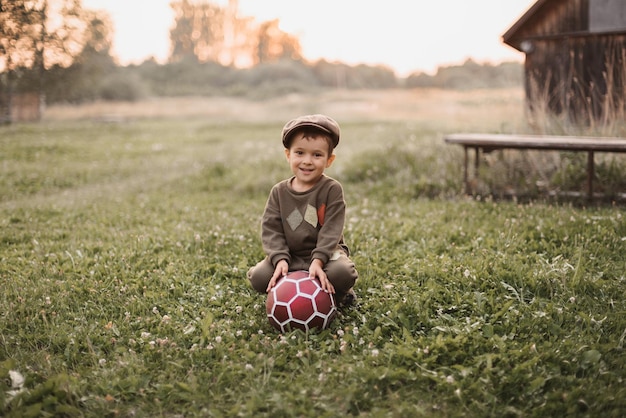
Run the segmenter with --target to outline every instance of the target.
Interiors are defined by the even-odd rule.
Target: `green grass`
[[[626,329],[625,268],[626,224],[621,207],[477,200],[461,198],[461,154],[443,145],[439,134],[399,122],[343,123],[343,138],[330,174],[343,182],[349,207],[345,234],[360,274],[357,306],[343,310],[327,331],[279,335],[265,318],[265,296],[252,292],[244,272],[262,257],[258,224],[270,186],[289,174],[279,141],[280,124],[227,123],[166,119],[110,124],[83,122],[49,123],[0,127],[0,416],[178,416],[330,417],[352,415],[379,417],[434,416],[622,416],[626,408]]]

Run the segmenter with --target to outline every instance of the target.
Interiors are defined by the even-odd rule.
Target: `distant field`
[[[313,97],[292,96],[267,102],[251,102],[229,98],[163,99],[133,104],[107,103],[76,107],[50,106],[42,123],[0,126],[0,415],[10,417],[38,416],[135,417],[411,417],[622,416],[626,408],[626,301],[624,297],[626,224],[621,206],[573,204],[544,199],[523,203],[462,196],[462,151],[442,143],[442,134],[461,131],[514,133],[526,131],[521,90],[446,92],[433,91],[332,92]],[[343,182],[348,206],[345,235],[361,277],[357,283],[358,305],[343,310],[327,331],[278,335],[265,316],[265,296],[252,291],[245,277],[246,269],[263,257],[259,236],[260,219],[270,186],[290,174],[279,142],[283,122],[298,114],[316,112],[330,113],[341,123],[343,136],[329,174]]]
[[[405,120],[430,124],[441,124],[445,127],[453,126],[459,129],[491,129],[514,131],[524,125],[523,89],[504,89],[460,91],[427,89],[415,90],[326,91],[316,95],[301,95],[297,94],[259,102],[229,97],[215,98],[158,98],[135,103],[102,102],[80,106],[52,106],[45,111],[45,119],[50,121],[73,120],[123,120],[139,118],[201,117],[207,120],[228,121],[276,122],[283,123],[295,115],[319,112],[330,114],[342,121],[356,121],[365,119],[380,120]]]

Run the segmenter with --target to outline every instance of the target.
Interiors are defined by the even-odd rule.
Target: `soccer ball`
[[[306,332],[314,329],[321,330],[327,328],[335,317],[337,312],[336,306],[333,296],[323,290],[319,279],[309,277],[308,271],[289,272],[284,278],[278,280],[275,286],[270,290],[266,302],[266,309],[269,322],[278,330],[283,333],[294,329],[299,329]]]

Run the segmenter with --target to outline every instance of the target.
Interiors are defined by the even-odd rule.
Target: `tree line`
[[[171,53],[166,63],[160,64],[151,58],[138,65],[120,66],[112,54],[112,23],[108,15],[82,8],[81,0],[0,0],[0,109],[10,113],[11,97],[21,93],[36,93],[45,98],[47,103],[80,103],[97,100],[136,100],[150,96],[203,95],[235,95],[260,98],[293,92],[306,92],[321,88],[374,89],[430,87],[453,88],[499,87],[522,84],[522,69],[520,64],[481,65],[469,60],[461,65],[442,68],[434,75],[418,73],[399,79],[392,70],[384,66],[350,65],[322,60],[309,63],[303,55],[298,38],[279,29],[278,20],[259,22],[252,18],[238,15],[237,0],[231,0],[227,6],[221,7],[208,1],[176,0],[171,3],[175,17],[170,33]]]

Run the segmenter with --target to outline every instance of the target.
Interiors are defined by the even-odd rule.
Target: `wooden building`
[[[514,48],[525,53],[525,86],[527,103],[530,110],[540,110],[566,117],[573,122],[586,124],[593,120],[609,121],[616,118],[624,118],[626,102],[626,0],[537,0],[503,36],[503,41]]]
[[[0,94],[0,124],[16,122],[31,122],[41,120],[43,113],[45,102],[43,95],[36,93],[21,93],[12,95]]]

